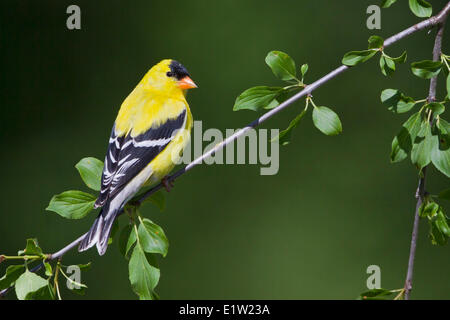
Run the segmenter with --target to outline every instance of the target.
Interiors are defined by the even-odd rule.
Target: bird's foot
[[[174,186],[172,181],[169,181],[167,176],[165,177],[161,180],[162,185],[163,185],[167,192],[170,192],[171,188],[175,187]]]

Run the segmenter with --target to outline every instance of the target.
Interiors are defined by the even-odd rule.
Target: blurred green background
[[[264,62],[267,51],[284,50],[300,64],[307,62],[311,66],[305,82],[311,82],[338,66],[345,51],[365,49],[367,38],[373,34],[387,37],[419,21],[408,9],[406,1],[400,1],[391,8],[382,10],[382,30],[366,29],[367,6],[380,1],[153,1],[2,1],[0,14],[1,94],[2,115],[0,125],[2,179],[0,209],[0,252],[11,254],[24,247],[26,237],[37,237],[45,252],[54,252],[87,231],[95,216],[72,222],[44,210],[53,194],[72,189],[86,189],[73,166],[82,158],[89,155],[103,159],[111,127],[121,103],[149,68],[163,58],[175,58],[185,65],[200,88],[189,93],[188,99],[195,118],[203,121],[203,128],[241,128],[258,115],[250,111],[232,112],[233,101],[244,89],[256,85],[280,85]],[[375,59],[340,76],[314,93],[315,103],[332,107],[340,116],[345,131],[338,137],[327,137],[314,128],[309,114],[296,130],[291,145],[280,149],[280,172],[273,176],[259,176],[259,165],[221,165],[197,167],[177,181],[174,189],[167,197],[167,210],[162,213],[152,206],[145,206],[144,214],[162,226],[171,242],[168,256],[160,261],[161,277],[157,292],[164,299],[353,299],[366,288],[366,268],[373,264],[381,266],[381,286],[392,289],[402,287],[405,278],[415,203],[417,173],[408,160],[396,165],[389,164],[390,142],[408,115],[392,115],[378,100],[383,88],[397,88],[418,99],[427,96],[428,82],[412,76],[409,62],[430,58],[434,37],[422,31],[387,49],[388,54],[395,56],[408,49],[408,61],[390,78],[383,77]],[[80,254],[74,251],[64,257],[64,264],[93,262],[92,268],[82,276],[88,287],[86,299],[136,299],[129,285],[127,264],[113,244],[102,258],[93,250]],[[421,223],[414,279],[414,298],[450,298],[450,248],[432,246],[428,238],[428,224]],[[299,102],[264,124],[265,128],[284,128],[304,105]],[[82,8],[82,30],[70,31],[66,28],[66,8],[74,2]],[[448,180],[432,168],[427,179],[427,190],[435,194],[448,185]],[[436,13],[448,1],[431,1]],[[450,53],[448,27],[444,41],[444,52]],[[75,295],[64,291],[64,298],[75,299]],[[438,93],[444,95],[442,76]]]

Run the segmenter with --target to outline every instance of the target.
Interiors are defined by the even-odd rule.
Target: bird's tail
[[[101,211],[90,229],[86,235],[80,243],[78,247],[78,251],[85,251],[92,247],[96,244],[99,255],[103,255],[106,251],[108,245],[108,241],[112,226],[115,219],[121,208],[112,209],[108,203]]]

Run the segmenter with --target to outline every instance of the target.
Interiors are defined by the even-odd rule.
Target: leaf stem
[[[299,80],[298,80],[299,82],[295,84],[284,87],[283,88],[284,90],[288,90],[296,88],[304,88],[306,85],[302,82]]]
[[[134,223],[134,230],[136,235],[136,239],[137,243],[139,243],[140,245],[138,233],[138,229],[136,223]],[[139,218],[140,220],[140,217]]]
[[[396,297],[395,296],[393,300],[400,300],[404,298],[405,289],[403,288],[401,289],[392,291],[394,292],[399,291],[398,295]]]
[[[429,124],[431,120],[432,111],[431,110],[427,110],[428,113],[427,120]]]
[[[304,111],[306,112],[308,109],[309,103],[309,99],[307,99],[309,98],[305,99],[305,106]]]
[[[308,95],[306,99],[306,107],[308,106],[308,102],[312,102],[310,103],[312,104],[314,108],[318,108],[317,107],[313,100],[311,95]]]
[[[441,61],[444,62],[444,63],[449,71],[450,71],[450,67],[445,56],[442,54],[441,57]]]
[[[86,288],[88,287],[86,285],[75,281],[69,277],[64,273],[62,268],[59,268],[60,272],[69,282],[75,286]]]
[[[34,255],[15,256],[7,256],[3,255],[1,256],[5,259],[3,260],[16,260],[21,259],[26,260],[41,259],[45,259],[45,257]]]
[[[58,277],[61,266],[60,263],[60,259],[59,259],[56,266],[55,270],[54,283],[54,289],[57,293],[58,300],[62,300],[60,292],[60,290],[58,282]]]

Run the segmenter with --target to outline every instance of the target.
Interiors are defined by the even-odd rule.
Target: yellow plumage
[[[190,115],[189,107],[185,97],[185,90],[179,88],[175,80],[165,75],[171,70],[169,66],[172,60],[166,59],[151,68],[122,104],[116,120],[116,133],[123,135],[131,131],[131,136],[136,136],[144,132],[154,125],[158,126],[171,118],[176,118],[186,107]]]
[[[100,255],[105,253],[112,224],[116,216],[128,201],[139,191],[142,186],[159,182],[171,171],[180,158],[182,152],[190,139],[190,132],[193,124],[192,115],[185,97],[187,89],[196,87],[185,68],[175,60],[166,59],[151,68],[125,100],[122,104],[115,122],[111,135],[103,170],[101,192],[94,206],[103,208],[88,233],[78,247],[80,251],[84,251],[96,244]]]
[[[151,167],[153,173],[148,180],[145,185],[150,185],[154,183],[158,182],[168,174],[179,160],[181,156],[182,152],[188,143],[190,139],[190,134],[193,122],[192,120],[192,116],[189,110],[189,107],[187,105],[187,119],[186,123],[185,130],[180,131],[171,143],[149,164]]]
[[[181,130],[169,145],[150,163],[153,172],[145,186],[158,182],[172,170],[174,166],[174,162],[178,161],[177,155],[179,155],[190,140],[190,132],[193,124],[192,115],[188,104],[185,98],[186,90],[180,89],[175,81],[165,75],[171,70],[169,66],[172,60],[166,59],[151,68],[122,104],[116,120],[116,135],[121,136],[129,134],[133,137],[137,136],[145,132],[151,127],[158,127],[165,123],[168,119],[173,119],[180,115],[183,110],[187,110],[187,120],[184,130]]]

